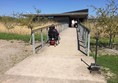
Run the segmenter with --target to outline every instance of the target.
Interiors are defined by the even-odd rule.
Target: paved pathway
[[[80,59],[82,58],[88,62],[89,63],[94,62],[92,58],[84,55],[80,52],[77,49],[76,28],[68,28],[60,34],[61,38],[60,43],[59,45],[55,47],[53,46],[46,46],[38,52],[38,54],[33,55],[27,58],[21,62],[16,65],[5,73],[5,75],[1,77],[0,83],[107,83],[104,81],[104,77],[99,74],[90,74],[90,73],[87,68],[87,67]]]

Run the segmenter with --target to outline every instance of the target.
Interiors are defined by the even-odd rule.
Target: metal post
[[[98,47],[97,49],[98,45],[98,34],[96,34],[96,46],[95,57],[95,64],[97,61],[97,55]]]
[[[62,32],[64,29],[65,25],[63,23]]]
[[[78,23],[77,31],[79,32],[79,25]]]
[[[57,26],[59,27],[59,32],[61,32],[61,27],[62,25]]]
[[[41,42],[42,48],[44,46],[43,43],[43,33],[41,28]]]
[[[88,46],[87,44],[88,48],[88,52],[87,54],[89,57],[90,45],[90,32],[88,32]]]
[[[87,43],[88,37],[87,39],[88,33],[86,29],[85,32],[85,51],[87,55],[88,51],[87,45],[88,47]]]
[[[64,30],[67,29],[67,24],[64,24]]]
[[[58,29],[59,34],[60,32],[60,25],[57,25]]]
[[[83,40],[85,43],[85,28],[83,28]]]
[[[33,31],[32,33],[32,42],[33,54],[35,54],[35,36]]]
[[[59,27],[59,32],[61,32],[61,27],[62,25],[57,26]]]
[[[81,26],[79,24],[79,39],[81,39]]]
[[[84,28],[82,28],[82,41],[84,41]]]
[[[63,30],[63,26],[62,24],[61,31],[62,33]]]
[[[83,39],[82,36],[83,38],[82,32],[83,34],[82,26],[80,26],[80,36],[81,40]]]
[[[47,43],[49,39],[48,32],[48,28],[46,29],[47,35]]]

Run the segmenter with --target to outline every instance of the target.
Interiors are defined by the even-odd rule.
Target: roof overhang
[[[67,12],[59,14],[24,14],[22,15],[27,17],[30,16],[34,16],[38,17],[36,16],[43,17],[72,17],[83,18],[87,18],[88,16],[88,9],[83,9],[85,10],[81,10],[75,11]]]

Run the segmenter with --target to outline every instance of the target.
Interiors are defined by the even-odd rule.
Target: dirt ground
[[[118,50],[114,49],[103,48],[103,49],[98,50],[98,55],[113,55],[111,56],[115,55],[118,55]]]
[[[25,43],[22,41],[11,40],[9,41],[4,40],[0,40],[0,74],[2,74],[10,68],[12,67],[17,63],[21,61],[27,57],[31,55],[32,51],[31,49],[31,45],[27,43]]]

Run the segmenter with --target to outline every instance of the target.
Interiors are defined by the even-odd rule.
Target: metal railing
[[[89,56],[90,46],[90,30],[83,25],[79,23],[78,22],[77,32],[78,46],[78,50],[79,50],[85,54]]]
[[[49,38],[48,39],[48,34],[49,26],[45,26],[47,27],[44,27],[32,30],[32,34],[31,38],[32,40],[32,44],[33,54],[37,53],[36,52],[36,49],[40,47],[40,48],[44,47],[45,43],[47,42]],[[65,24],[59,24],[55,25],[55,27],[58,31],[59,33],[66,29],[67,27],[68,29],[68,24],[64,23]],[[35,33],[37,33],[37,31],[40,35],[40,40],[39,45],[36,45],[35,37]],[[44,34],[46,37],[45,41],[44,39]]]

